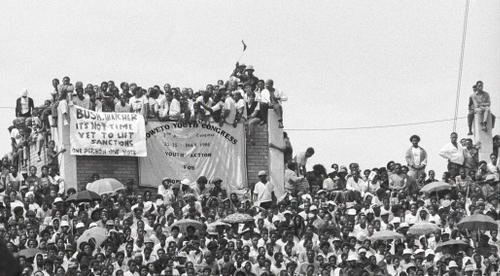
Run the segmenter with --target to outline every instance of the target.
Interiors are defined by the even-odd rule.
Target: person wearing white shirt
[[[347,190],[358,191],[360,192],[363,197],[366,191],[367,193],[368,187],[365,181],[360,177],[359,172],[358,170],[357,173],[354,174],[349,177],[346,182],[346,188]]]
[[[197,103],[200,103],[200,107],[204,110],[205,115],[208,116],[210,115],[211,108],[213,104],[213,101],[208,92],[209,91],[203,91],[202,93],[196,100]]]
[[[229,124],[234,124],[236,116],[236,104],[233,98],[228,94],[227,94],[225,99],[224,102],[223,113],[224,121]]]
[[[129,98],[129,103],[131,107],[133,113],[138,113],[146,117],[147,113],[148,100],[145,95],[142,95],[142,91],[140,87],[137,87],[133,89],[134,97]]]
[[[284,188],[285,186],[285,191],[291,194],[293,194],[298,190],[297,187],[300,182],[305,178],[303,177],[298,177],[295,171],[296,171],[296,164],[292,162],[292,163],[287,164],[287,168],[285,171],[285,183]]]
[[[497,157],[494,153],[491,153],[490,156],[490,162],[486,165],[488,173],[491,174],[495,175],[495,180],[499,181],[500,171],[500,167],[498,162]]]
[[[263,108],[264,116],[267,120],[267,109],[273,109],[277,113],[278,117],[279,127],[283,129],[282,115],[283,117],[282,102],[287,100],[287,97],[280,91],[276,90],[273,86],[274,82],[269,78],[265,83],[265,89],[262,90],[260,100],[262,104]]]
[[[174,95],[171,102],[170,102],[168,114],[168,119],[171,120],[177,120],[180,118],[181,110],[181,105],[179,99],[180,95],[176,94],[178,95]]]
[[[236,103],[235,104],[236,112],[237,116],[236,114],[237,121],[241,121],[245,122],[247,119],[247,115],[246,102],[243,98],[241,93],[239,92],[235,92],[234,95]]]
[[[267,173],[264,171],[260,171],[259,170],[258,175],[260,182],[256,183],[253,191],[253,198],[255,203],[263,208],[267,208],[271,207],[272,201],[273,188],[272,184],[268,181],[267,180]]]
[[[448,160],[448,164],[447,169],[450,174],[450,176],[453,180],[459,173],[459,169],[463,166],[465,158],[464,155],[464,151],[460,144],[457,143],[458,136],[456,132],[452,132],[450,136],[450,143],[446,144],[439,152],[440,156]]]

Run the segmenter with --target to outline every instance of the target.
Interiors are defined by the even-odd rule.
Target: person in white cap
[[[272,184],[268,181],[266,171],[262,170],[258,172],[258,177],[260,181],[256,183],[254,188],[253,195],[253,199],[255,204],[263,208],[269,208],[272,206],[274,191],[273,193],[273,188]]]
[[[459,268],[456,262],[452,260],[452,261],[449,262],[448,267],[448,275],[452,276],[456,275],[460,275],[458,271],[458,267]]]
[[[403,259],[401,262],[401,265],[404,269],[405,270],[412,264],[412,260],[413,250],[409,248],[405,248],[402,255]]]

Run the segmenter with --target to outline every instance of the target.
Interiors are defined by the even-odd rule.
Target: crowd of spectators
[[[54,110],[69,101],[86,108],[108,112],[139,112],[149,119],[170,120],[206,120],[231,125],[240,120],[256,118],[265,123],[266,116],[254,112],[256,104],[263,110],[275,110],[281,119],[282,111],[280,101],[285,99],[281,93],[274,93],[272,81],[262,81],[253,75],[253,67],[238,64],[229,81],[207,86],[206,90],[197,92],[165,86],[163,90],[156,86],[146,90],[134,84],[121,83],[121,91],[111,82],[103,82],[100,87],[75,83],[74,87],[66,76],[61,84],[55,80],[53,98],[41,109],[33,108],[28,99],[19,100],[19,117],[40,118],[23,121],[24,126],[35,124],[52,152],[52,161],[39,172],[31,166],[27,175],[20,174],[14,164],[2,172],[0,214],[0,237],[18,260],[25,276],[101,275],[105,276],[212,275],[265,275],[269,276],[318,275],[498,275],[500,239],[497,229],[474,231],[457,226],[464,217],[482,214],[499,221],[499,163],[494,152],[488,161],[478,160],[477,147],[470,139],[459,140],[456,133],[451,133],[450,142],[437,153],[448,160],[448,167],[441,179],[437,179],[435,172],[427,167],[428,154],[420,144],[420,136],[412,135],[408,150],[401,149],[401,163],[393,161],[377,168],[363,169],[356,163],[345,165],[332,164],[330,172],[320,164],[314,165],[312,171],[307,171],[308,160],[316,153],[312,147],[292,157],[289,139],[284,149],[271,145],[285,153],[285,195],[276,195],[276,183],[270,183],[267,171],[258,172],[259,182],[250,184],[250,198],[241,198],[236,194],[225,191],[219,178],[210,182],[203,175],[194,181],[186,179],[179,184],[164,180],[155,192],[126,189],[91,200],[73,200],[77,190],[64,190],[64,180],[57,175],[57,151],[46,130],[56,123],[64,123],[64,118],[54,119]],[[446,189],[428,193],[420,190],[432,183],[448,185]],[[433,231],[422,234],[412,234],[412,226],[436,226]],[[236,111],[230,117],[232,105],[238,106],[241,99],[245,102],[244,112]],[[392,238],[379,238],[382,233],[395,234]],[[4,167],[12,161],[4,157]],[[77,94],[70,97],[68,93],[74,90]],[[498,150],[498,137],[494,145]]]

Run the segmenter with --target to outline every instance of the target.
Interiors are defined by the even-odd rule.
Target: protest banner
[[[163,179],[171,183],[180,183],[184,178],[193,183],[201,176],[206,176],[210,182],[217,178],[223,179],[222,187],[229,192],[242,190],[247,188],[245,148],[245,134],[243,124],[239,124],[235,127],[226,124],[221,127],[217,124],[212,124],[202,121],[195,123],[165,122],[149,122],[146,128],[146,137],[148,153],[148,158],[139,158],[140,170],[140,182],[141,186],[156,187],[161,184]]]
[[[143,157],[147,156],[145,132],[145,122],[142,115],[133,113],[112,113],[96,112],[76,106],[70,106],[70,153],[74,155],[115,156],[130,156]]]

